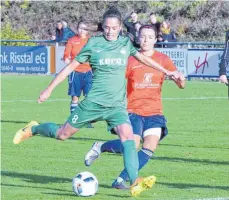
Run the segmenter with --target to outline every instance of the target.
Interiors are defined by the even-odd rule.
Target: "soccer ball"
[[[89,172],[82,172],[78,174],[73,178],[72,184],[73,192],[78,196],[90,196],[95,195],[95,194],[98,190],[98,182],[97,178],[91,173]]]

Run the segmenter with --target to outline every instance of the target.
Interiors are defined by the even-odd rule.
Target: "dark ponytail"
[[[103,15],[103,22],[108,18],[113,18],[111,17],[116,18],[117,18],[121,24],[121,15],[117,8],[115,6],[111,6]]]

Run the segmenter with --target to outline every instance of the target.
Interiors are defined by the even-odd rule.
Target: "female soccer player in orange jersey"
[[[126,75],[128,81],[127,86],[127,95],[128,103],[127,108],[133,129],[135,142],[137,148],[140,144],[141,138],[143,141],[143,148],[138,152],[139,166],[139,170],[146,165],[153,155],[154,150],[155,151],[160,140],[162,140],[168,133],[166,125],[166,119],[163,114],[161,92],[163,82],[165,78],[165,74],[155,69],[146,66],[133,57],[129,57]],[[153,49],[157,39],[157,30],[155,26],[145,25],[140,28],[139,37],[141,53],[151,58],[169,71],[176,71],[177,69],[170,58],[166,55]],[[122,151],[120,140],[113,140],[105,143],[99,142],[95,142],[90,150],[85,157],[85,165],[90,166],[94,160],[98,158],[101,152],[114,152],[118,153]],[[118,189],[127,189],[125,182],[128,178],[128,175],[125,168],[111,186]],[[179,88],[185,88],[185,78],[180,72],[178,78],[172,77],[173,80]]]
[[[69,76],[69,80],[68,95],[70,95],[72,99],[71,100],[70,108],[71,114],[78,105],[78,101],[81,95],[81,91],[83,91],[84,96],[86,96],[91,88],[92,82],[92,70],[89,64],[90,63],[81,63]],[[76,57],[87,42],[89,38],[89,32],[87,31],[88,27],[87,26],[87,22],[80,21],[77,26],[77,30],[78,34],[70,38],[67,43],[65,48],[64,55],[64,61],[67,65],[68,64]]]

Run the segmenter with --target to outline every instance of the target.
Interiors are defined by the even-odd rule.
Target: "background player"
[[[229,29],[226,33],[226,40],[224,52],[221,60],[219,74],[220,78],[219,76],[220,83],[221,82],[225,84],[228,85],[228,80],[226,70],[228,66],[229,68]],[[228,90],[228,97],[229,95],[229,88]]]
[[[146,165],[153,155],[154,150],[155,151],[159,141],[167,135],[166,119],[163,115],[161,93],[162,85],[165,78],[165,74],[152,68],[147,67],[133,57],[130,57],[128,63],[126,75],[128,83],[127,88],[128,107],[129,116],[133,129],[135,142],[137,147],[140,145],[141,138],[143,141],[143,148],[138,152],[139,166],[139,170]],[[139,39],[141,48],[141,52],[163,66],[168,70],[173,71],[177,70],[171,59],[166,55],[155,50],[154,51],[154,46],[157,40],[157,30],[155,26],[149,25],[145,25],[140,28],[140,35]],[[90,150],[85,157],[85,165],[90,166],[95,159],[99,156],[101,152],[115,152],[119,153],[123,150],[119,139],[104,143],[100,142],[95,142]],[[113,182],[112,187],[119,189],[127,189],[125,182],[128,178],[127,170],[123,170],[117,179]],[[185,87],[185,79],[181,72],[178,79],[173,78],[173,79],[180,89]]]
[[[78,105],[79,98],[82,90],[85,97],[88,93],[91,87],[92,81],[92,72],[89,63],[81,63],[69,76],[69,82],[68,95],[70,95],[72,99],[71,101],[70,108],[71,114]],[[82,21],[80,21],[77,26],[77,32],[78,34],[69,39],[66,45],[63,58],[65,63],[68,64],[74,59],[85,45],[87,42],[89,38],[89,33],[87,30],[87,23]]]

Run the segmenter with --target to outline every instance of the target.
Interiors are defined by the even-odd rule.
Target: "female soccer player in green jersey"
[[[64,140],[70,137],[74,134],[81,128],[86,126],[93,121],[106,121],[110,129],[114,129],[118,134],[122,143],[124,151],[123,155],[124,159],[124,165],[127,171],[130,181],[131,186],[130,189],[132,195],[136,196],[148,188],[152,187],[155,181],[155,177],[151,176],[144,178],[138,178],[138,158],[133,137],[133,133],[128,116],[125,103],[126,99],[126,84],[125,75],[127,60],[130,55],[134,56],[139,60],[149,66],[157,69],[170,76],[178,76],[178,73],[170,72],[166,70],[154,61],[140,53],[134,48],[129,38],[119,35],[121,28],[121,16],[119,12],[116,8],[111,8],[103,14],[103,26],[104,32],[103,36],[92,37],[72,62],[63,69],[40,95],[37,103],[41,103],[48,99],[54,88],[58,85],[81,63],[89,62],[94,72],[92,83],[92,87],[87,96],[84,100],[80,102],[78,106],[70,116],[65,124],[61,127],[54,123],[49,123],[39,124],[34,121],[30,122],[27,126],[19,130],[16,134],[13,140],[14,144],[18,144],[28,138],[37,134],[57,139]]]

